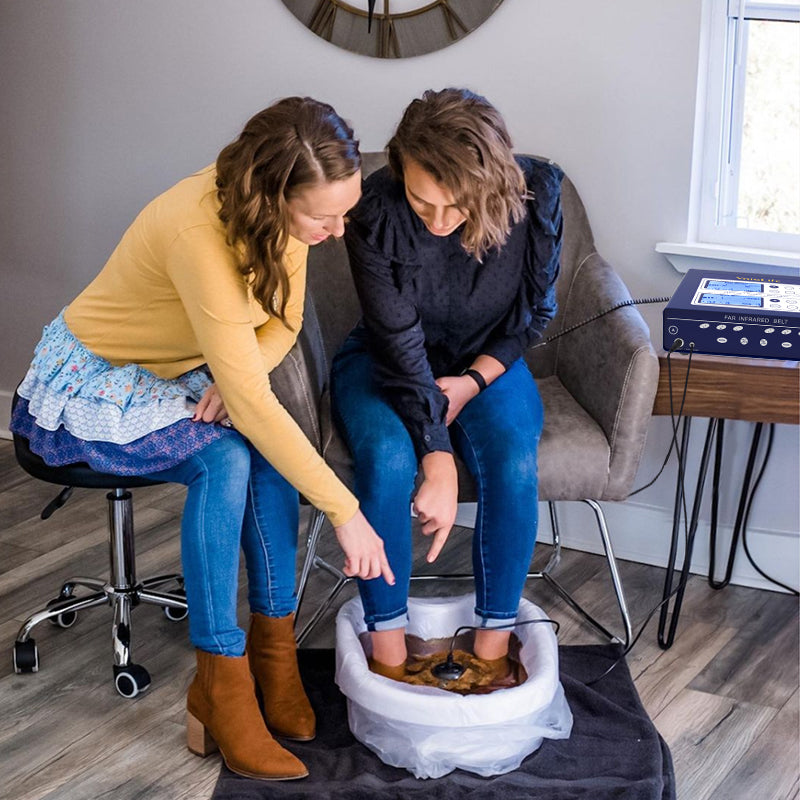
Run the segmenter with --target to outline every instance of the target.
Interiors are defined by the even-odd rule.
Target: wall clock
[[[357,53],[380,58],[399,58],[419,55],[440,49],[464,37],[486,20],[501,4],[502,0],[282,0],[285,6],[310,30],[332,44]]]

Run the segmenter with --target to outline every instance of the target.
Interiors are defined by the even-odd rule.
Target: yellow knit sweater
[[[216,214],[219,208],[215,184],[215,168],[211,166],[175,185],[146,206],[122,238],[101,272],[67,309],[64,317],[73,334],[90,350],[116,366],[135,362],[161,377],[171,378],[208,363],[233,424],[294,487],[338,525],[352,518],[359,502],[333,473],[271,390],[268,373],[284,358],[293,345],[302,324],[308,246],[291,237],[285,258],[291,286],[285,314],[294,331],[289,330],[278,318],[270,317],[253,297],[246,279],[236,270],[237,252],[227,244],[224,227]]]

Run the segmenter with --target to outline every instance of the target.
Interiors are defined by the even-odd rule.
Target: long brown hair
[[[502,246],[507,238],[512,225],[523,218],[526,186],[523,174],[513,155],[512,143],[501,114],[484,98],[466,89],[448,88],[440,91],[429,90],[407,107],[394,135],[387,145],[389,163],[396,178],[403,181],[403,163],[405,158],[413,159],[440,184],[452,192],[457,205],[466,217],[460,242],[467,251],[480,260],[489,249]]]
[[[221,150],[216,162],[216,184],[221,205],[218,216],[225,225],[228,243],[243,250],[238,269],[246,277],[250,276],[253,295],[267,312],[279,318],[286,326],[285,310],[288,299],[289,281],[283,260],[289,236],[289,215],[286,203],[299,189],[348,178],[360,170],[361,158],[354,132],[330,105],[309,98],[290,97],[277,102],[254,116],[248,121],[238,139]]]

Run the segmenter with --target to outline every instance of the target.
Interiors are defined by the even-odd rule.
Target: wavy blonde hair
[[[218,215],[225,227],[229,245],[241,247],[242,255],[238,269],[246,277],[252,276],[251,286],[254,297],[268,313],[278,317],[288,328],[285,313],[290,283],[283,260],[288,241],[290,217],[286,202],[301,190],[321,184],[345,179],[356,173],[361,167],[361,157],[353,131],[331,106],[310,98],[289,97],[256,114],[248,121],[238,139],[221,150],[216,162],[217,193],[221,205]]]
[[[462,247],[479,260],[493,247],[502,247],[513,225],[524,217],[524,202],[527,192],[524,176],[513,155],[512,142],[500,113],[484,98],[466,89],[447,88],[440,91],[429,90],[407,107],[395,133],[387,146],[389,164],[396,178],[402,182],[404,159],[412,158],[439,183],[452,193],[456,203],[466,218],[461,237]]]

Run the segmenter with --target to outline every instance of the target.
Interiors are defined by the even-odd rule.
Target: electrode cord
[[[685,487],[685,459],[678,440],[678,426],[682,421],[695,345],[690,341],[685,377],[677,417],[674,408],[674,395],[671,364],[671,355],[686,344],[682,339],[676,338],[666,356],[667,365],[672,436],[669,448],[662,464],[656,475],[647,483],[631,492],[627,497],[632,497],[653,485],[663,472],[674,449],[678,463],[678,478],[681,489],[684,547],[688,547],[688,514]],[[757,476],[747,498],[742,528],[742,542],[747,558],[755,570],[767,580],[797,596],[798,591],[769,576],[755,563],[747,543],[747,521],[754,496],[764,473],[771,451],[774,435],[774,424],[771,425],[767,448]],[[688,581],[689,571],[685,569],[678,585],[650,611],[634,637],[609,667],[598,676],[586,682],[587,686],[594,685],[611,672],[632,651],[655,613],[679,593],[684,591]],[[670,297],[651,297],[622,301],[594,315],[564,329],[534,345],[529,350],[544,346],[567,334],[622,308],[636,305],[669,302]],[[453,633],[445,661],[434,667],[434,675],[438,669],[446,681],[457,679],[464,672],[464,667],[453,660],[455,640],[461,631],[486,629],[475,626],[461,626]],[[560,629],[559,623],[548,618],[492,626],[492,629],[504,629],[532,623],[549,623],[554,625],[556,636]]]

